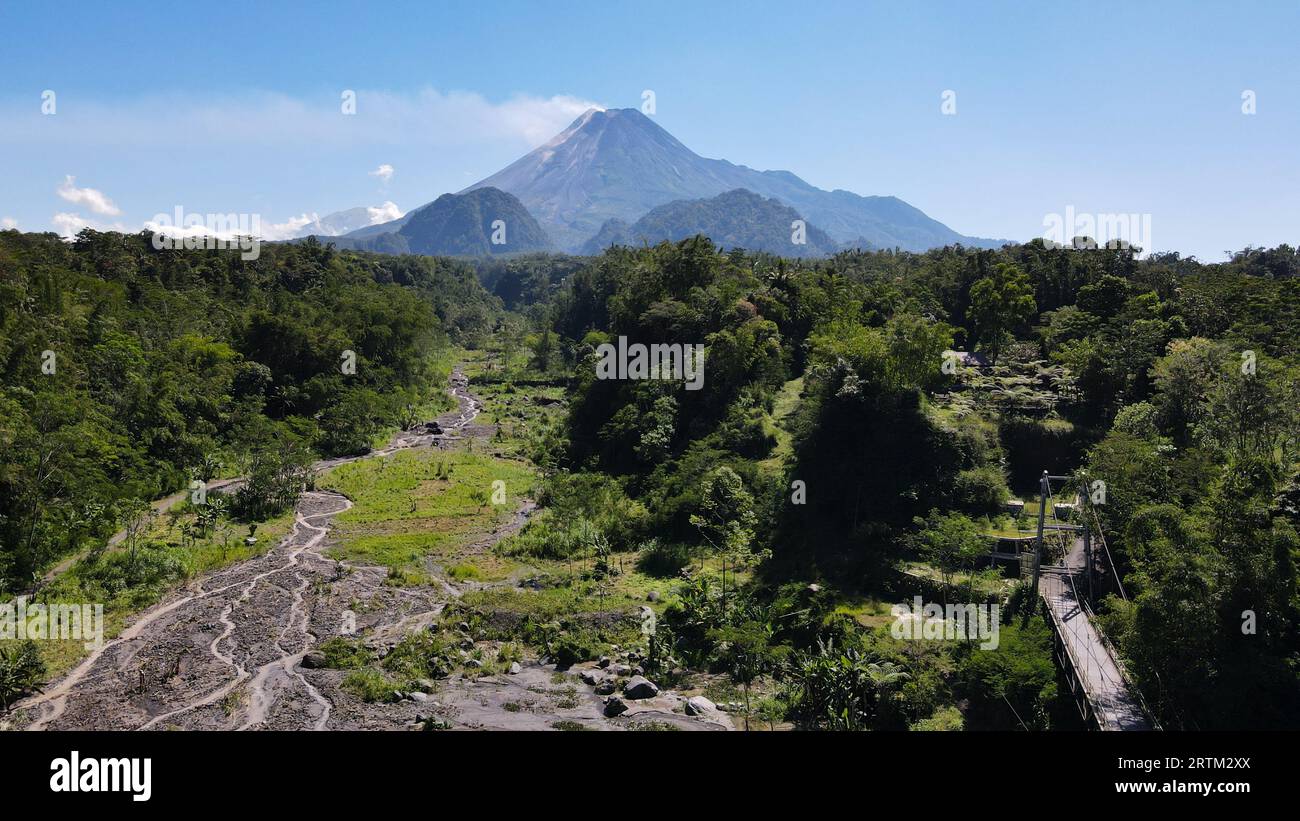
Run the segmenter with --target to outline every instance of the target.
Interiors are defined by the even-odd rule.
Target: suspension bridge
[[[1082,716],[1104,731],[1139,731],[1155,727],[1137,688],[1131,683],[1117,652],[1097,626],[1090,605],[1097,562],[1092,543],[1092,530],[1085,518],[1089,509],[1084,502],[1088,489],[1082,486],[1075,503],[1055,503],[1051,487],[1053,481],[1067,482],[1069,477],[1051,476],[1045,470],[1041,479],[1037,534],[1033,553],[1022,558],[1032,578],[1033,592],[1043,600],[1045,616],[1054,632],[1054,654],[1066,677]],[[1059,536],[1060,564],[1043,564],[1045,540],[1049,536]],[[1112,572],[1115,568],[1103,539],[1101,544]],[[1115,580],[1121,596],[1125,594],[1117,576]]]

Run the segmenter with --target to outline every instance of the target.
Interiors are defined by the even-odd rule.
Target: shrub
[[[499,664],[508,667],[511,663],[524,661],[521,646],[513,642],[504,642],[498,649],[496,659]]]
[[[343,690],[368,703],[372,703],[389,700],[393,696],[394,686],[382,673],[372,668],[365,668],[349,672],[340,685]]]
[[[133,556],[129,550],[105,553],[76,565],[75,573],[85,590],[92,591],[91,596],[113,599],[126,592],[132,606],[147,606],[157,600],[165,590],[187,576],[181,552],[157,542],[138,547]]]
[[[955,479],[953,486],[953,499],[955,506],[964,511],[974,515],[998,513],[1010,495],[1005,479],[1000,469],[994,466],[985,466],[960,472]]]
[[[453,579],[459,581],[470,579],[478,579],[482,578],[482,571],[477,567],[470,563],[461,563],[447,567],[447,574]]]
[[[937,709],[930,717],[918,721],[912,724],[909,729],[916,731],[961,731],[964,726],[963,716],[955,706],[948,706]]]
[[[421,678],[446,678],[456,666],[456,656],[451,644],[443,637],[424,630],[406,636],[384,657],[383,665],[385,669],[410,681]]]
[[[363,668],[371,662],[371,653],[362,645],[360,641],[338,636],[321,643],[316,649],[325,655],[325,665],[330,668],[337,669],[356,669]]]
[[[579,722],[571,720],[560,720],[552,722],[550,726],[554,729],[560,731],[585,731],[589,729],[584,725]]]
[[[601,644],[593,633],[585,631],[564,631],[549,643],[548,652],[554,662],[560,667],[567,667],[579,662],[595,659],[601,654]]]
[[[40,657],[38,647],[35,641],[29,639],[17,644],[0,645],[0,707],[7,709],[11,703],[37,686],[46,674],[46,668]]]
[[[637,561],[637,569],[646,574],[662,578],[675,577],[691,563],[691,556],[689,547],[683,544],[662,542],[656,538],[641,544]]]

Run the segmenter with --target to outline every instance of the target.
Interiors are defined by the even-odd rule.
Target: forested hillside
[[[533,335],[537,367],[571,368],[570,410],[562,432],[540,443],[538,459],[556,471],[550,502],[561,512],[535,520],[524,532],[534,546],[592,539],[614,551],[638,550],[644,564],[689,572],[702,556],[719,556],[741,571],[739,590],[695,585],[665,616],[677,657],[780,681],[784,714],[816,724],[891,727],[950,723],[957,704],[968,726],[1057,726],[1062,710],[1042,622],[1014,619],[1003,627],[1003,650],[987,654],[962,649],[919,656],[863,609],[865,599],[897,600],[899,572],[919,564],[940,573],[945,591],[962,578],[962,601],[1001,575],[984,573],[995,534],[1017,530],[1004,511],[1013,494],[1032,500],[1041,471],[1104,481],[1104,499],[1082,499],[1084,518],[1098,517],[1112,560],[1100,572],[1103,620],[1160,722],[1171,728],[1300,726],[1297,539],[1300,333],[1300,258],[1293,249],[1245,250],[1226,264],[1206,265],[1170,254],[1139,261],[1129,249],[1049,249],[1041,241],[996,251],[951,248],[924,253],[853,253],[815,262],[719,251],[705,238],[643,249],[613,248],[567,280]],[[596,346],[620,336],[642,343],[703,343],[707,348],[703,390],[686,392],[674,381],[596,379]],[[1012,591],[1009,611],[1028,612],[1022,588]],[[949,349],[977,353],[945,369]],[[574,487],[602,487],[601,495],[576,499]]]
[[[75,601],[109,599],[120,614],[144,607],[188,572],[230,560],[207,515],[281,534],[315,457],[365,453],[385,431],[435,418],[452,349],[469,362],[491,458],[417,486],[433,500],[453,488],[481,512],[496,478],[527,499],[514,533],[445,571],[464,578],[524,579],[463,597],[442,621],[551,664],[584,664],[616,650],[664,687],[737,695],[730,709],[748,723],[842,729],[1075,728],[1082,724],[1051,656],[1052,636],[1015,567],[990,566],[994,544],[1023,537],[1039,507],[1072,502],[1099,539],[1095,610],[1155,717],[1164,728],[1300,727],[1300,590],[1297,586],[1300,428],[1300,256],[1292,248],[1248,249],[1215,266],[1166,254],[1139,261],[1129,249],[1047,248],[1041,241],[995,251],[955,247],[923,253],[856,252],[810,261],[718,248],[705,236],[586,258],[537,254],[478,262],[340,252],[314,241],[263,247],[261,255],[154,250],[148,237],[84,231],[77,239],[0,232],[0,538],[0,581],[10,594],[32,590],[58,561],[92,550],[55,595]],[[141,506],[192,481],[246,477],[227,507],[190,508],[194,531],[126,557],[98,554],[110,532],[139,526]],[[890,606],[921,590],[929,600],[1001,604],[1000,646],[987,653],[970,641],[912,642],[892,635]],[[702,389],[685,391],[679,379],[598,379],[599,349],[621,337],[627,342],[705,346]],[[430,535],[401,531],[421,501],[385,498],[382,461],[338,474],[366,485],[352,492],[393,515],[392,532],[364,543],[391,562],[394,582],[428,593],[425,557],[398,548]],[[1104,486],[1101,495],[1038,497],[1042,471]],[[650,635],[627,623],[629,601],[646,602],[659,621]],[[394,688],[377,672],[375,693]]]
[[[70,244],[51,234],[0,234],[0,590],[24,592],[49,565],[115,532],[135,505],[187,486],[191,480],[240,475],[267,476],[269,498],[275,475],[291,475],[316,456],[363,453],[382,430],[406,423],[431,399],[444,403],[434,355],[449,342],[479,339],[491,329],[500,303],[483,291],[469,266],[438,259],[341,254],[315,243],[262,247],[257,260],[243,261],[238,251],[154,250],[149,236],[86,231]],[[244,495],[249,515],[270,513],[276,501]]]
[[[595,235],[583,245],[583,253],[597,254],[613,244],[638,246],[685,239],[696,234],[705,234],[723,249],[737,247],[795,257],[832,255],[839,246],[818,227],[805,222],[796,210],[774,199],[768,199],[747,190],[737,189],[707,199],[674,201],[652,209],[630,226],[616,218],[606,221]],[[803,236],[796,235],[794,225],[803,221]]]

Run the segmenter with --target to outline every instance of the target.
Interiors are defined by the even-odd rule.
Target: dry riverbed
[[[337,635],[364,636],[367,646],[381,653],[407,635],[434,626],[445,605],[467,589],[481,589],[484,584],[434,577],[431,583],[395,583],[388,568],[338,560],[329,554],[336,541],[333,519],[353,505],[347,497],[329,490],[305,492],[298,504],[291,533],[265,554],[205,575],[135,617],[122,633],[86,657],[70,673],[20,704],[5,719],[6,725],[30,729],[365,730],[496,729],[517,730],[732,729],[728,716],[699,701],[693,704],[673,692],[621,691],[629,677],[590,665],[566,671],[526,658],[506,672],[474,677],[472,669],[375,703],[360,700],[342,686],[348,672],[303,664],[304,657],[322,642]],[[474,423],[483,405],[459,368],[451,375],[451,391],[459,407],[432,424],[398,434],[387,447],[362,458],[382,458],[408,448],[456,449],[489,439],[494,428]],[[465,539],[466,555],[480,554],[521,528],[534,506],[526,499],[506,524]],[[326,469],[351,460],[336,460],[319,465]]]

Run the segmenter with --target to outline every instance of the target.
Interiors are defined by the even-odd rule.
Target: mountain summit
[[[863,197],[844,190],[824,191],[785,171],[757,171],[722,160],[700,157],[637,109],[590,109],[550,141],[500,171],[464,190],[495,187],[516,196],[562,249],[575,250],[594,237],[610,218],[632,224],[652,209],[673,201],[710,198],[742,188],[788,204],[838,242],[866,242],[875,247],[920,250],[957,243],[983,247],[998,247],[1002,242],[963,236],[895,197]]]
[[[455,256],[481,256],[550,250],[552,243],[546,233],[516,197],[493,187],[484,187],[460,194],[444,194],[434,201],[410,212],[396,220],[359,229],[344,236],[329,236],[328,240],[337,247],[393,254],[413,254]]]

